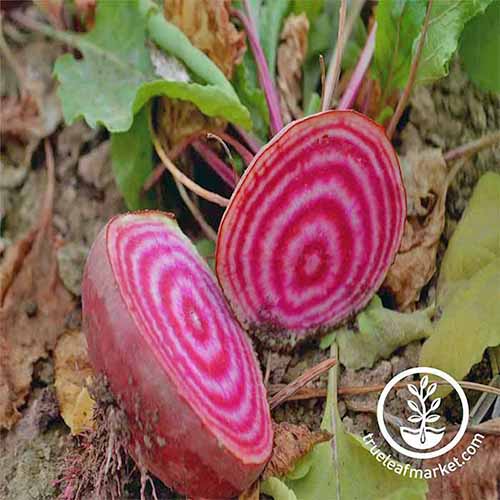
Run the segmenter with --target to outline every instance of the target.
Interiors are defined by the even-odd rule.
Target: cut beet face
[[[127,414],[131,437],[131,454],[145,467],[178,492],[196,497],[223,498],[237,495],[256,479],[269,458],[272,448],[271,420],[261,374],[251,344],[230,310],[209,268],[170,216],[157,212],[138,212],[115,217],[107,225],[94,243],[85,268],[82,297],[85,332],[88,340],[89,354],[95,368],[106,375],[112,391]]]
[[[365,116],[351,111],[326,111],[292,123],[260,150],[241,179],[224,214],[217,241],[216,268],[218,279],[233,310],[244,327],[258,334],[260,339],[268,343],[288,337],[292,342],[328,329],[364,307],[380,286],[400,244],[406,213],[405,193],[397,156],[383,129]]]

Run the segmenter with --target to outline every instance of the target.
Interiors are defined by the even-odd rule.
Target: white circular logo
[[[443,455],[459,443],[467,429],[469,417],[469,408],[467,399],[463,390],[457,382],[448,374],[438,369],[427,367],[417,367],[403,371],[390,380],[379,397],[377,408],[377,419],[381,433],[390,446],[405,456],[417,459],[426,459],[433,458]],[[408,419],[409,425],[400,427],[399,431],[403,441],[412,448],[418,451],[406,448],[394,440],[386,426],[384,416],[384,407],[387,396],[397,383],[407,377],[416,374],[423,375],[418,386],[412,383],[407,384],[411,397],[407,402],[412,414]],[[437,390],[437,383],[429,383],[429,375],[433,375],[442,379],[449,383],[458,394],[462,405],[462,420],[457,433],[451,441],[441,448],[434,449],[442,440],[445,433],[445,427],[439,424],[440,416],[435,412],[439,407],[441,402],[440,398],[431,399],[432,394]],[[435,449],[432,451],[423,451],[421,450]]]

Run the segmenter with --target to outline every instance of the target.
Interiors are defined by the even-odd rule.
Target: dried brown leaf
[[[393,295],[397,304],[400,309],[407,309],[418,300],[422,289],[429,281],[435,272],[436,268],[436,258],[439,241],[444,228],[445,216],[445,202],[447,186],[447,167],[440,150],[436,149],[431,149],[424,151],[413,151],[401,158],[401,162],[404,182],[407,194],[407,218],[400,248],[385,280],[383,287]]]
[[[429,485],[428,500],[467,500],[471,499],[494,500],[499,499],[500,471],[500,435],[486,435],[486,429],[493,429],[500,430],[500,418],[486,423],[478,427],[485,429],[484,438],[476,452],[466,464],[450,474],[431,479]],[[431,469],[435,466],[453,461],[454,457],[461,457],[462,453],[470,446],[475,435],[474,433],[466,433],[459,444],[446,454],[426,462],[426,468]],[[453,438],[455,433],[449,433],[443,438],[442,445],[446,444]]]
[[[238,500],[259,500],[260,498],[260,481],[256,481],[242,493],[239,495]]]
[[[262,475],[263,480],[273,476],[278,477],[284,476],[293,470],[298,460],[305,456],[316,444],[330,440],[332,436],[328,431],[311,432],[305,425],[295,425],[284,422],[279,424],[273,422],[274,440],[273,453]]]
[[[55,385],[56,393],[59,402],[61,417],[70,428],[73,435],[79,434],[85,430],[93,428],[94,423],[92,417],[94,402],[87,389],[93,375],[93,371],[87,353],[87,344],[84,334],[80,331],[72,331],[64,334],[57,343],[54,353]]]
[[[0,269],[0,276],[2,280],[0,284],[0,428],[10,428],[21,417],[18,408],[23,405],[30,390],[34,363],[41,358],[46,357],[49,351],[53,350],[59,337],[64,330],[66,319],[75,307],[70,293],[62,285],[58,275],[55,244],[52,223],[52,207],[54,192],[54,168],[53,161],[48,160],[48,185],[44,205],[41,211],[40,222],[28,235],[10,247]]]
[[[285,124],[302,117],[303,113],[300,104],[302,97],[301,79],[302,75],[302,66],[306,57],[309,26],[309,22],[304,12],[299,15],[290,15],[286,20],[280,37],[282,42],[278,48],[277,61],[278,76],[277,80],[280,96],[280,104],[281,112]]]
[[[235,64],[240,62],[245,50],[245,36],[243,32],[238,32],[230,20],[230,14],[231,0],[164,0],[164,7],[165,17],[181,29],[195,46],[202,51],[222,70],[226,77],[231,78]]]
[[[42,139],[53,133],[63,118],[59,99],[57,95],[57,86],[52,76],[52,71],[55,60],[62,52],[61,46],[55,43],[38,40],[28,44],[20,50],[12,51],[16,60],[18,84],[21,91],[21,97],[2,97],[0,109],[0,133],[16,136],[27,142],[34,139]]]

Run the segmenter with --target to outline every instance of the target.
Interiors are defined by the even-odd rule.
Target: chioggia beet
[[[251,344],[230,310],[210,270],[170,215],[157,212],[139,212],[116,216],[103,229],[93,246],[85,268],[82,293],[84,325],[91,360],[96,370],[107,377],[112,391],[126,413],[131,436],[130,453],[167,485],[179,492],[193,497],[224,498],[238,495],[258,477],[271,454],[273,437],[270,416],[261,374]]]
[[[234,192],[222,220],[218,236],[216,258],[216,272],[224,293],[241,324],[258,335],[265,343],[283,345],[285,335],[292,343],[332,327],[364,307],[380,286],[400,245],[406,213],[405,193],[397,156],[383,129],[365,116],[352,111],[326,111],[291,123],[257,153]]]

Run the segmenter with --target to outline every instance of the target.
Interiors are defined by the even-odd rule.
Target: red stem
[[[218,156],[207,144],[199,140],[195,140],[191,145],[196,152],[204,159],[226,184],[232,188],[236,187],[237,179],[234,171],[222,160]]]
[[[245,130],[239,126],[234,126],[237,132],[240,136],[246,143],[250,149],[253,154],[255,154],[262,148],[263,144],[261,140],[256,137],[251,133]]]
[[[248,0],[244,0],[246,15],[236,9],[232,9],[232,14],[240,20],[247,34],[250,46],[255,59],[258,72],[258,76],[260,84],[264,92],[269,110],[271,132],[273,136],[283,128],[283,123],[280,110],[278,96],[270,75],[266,59],[262,48]]]
[[[348,109],[352,108],[374,53],[377,24],[376,21],[372,27],[355,69],[348,85],[342,97],[338,106],[338,109]]]

